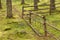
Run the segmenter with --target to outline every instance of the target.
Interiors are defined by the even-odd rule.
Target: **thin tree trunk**
[[[12,0],[6,0],[7,10],[7,18],[12,18],[13,17],[12,10]]]
[[[0,1],[0,9],[2,9],[2,5],[1,0]]]
[[[56,7],[55,6],[55,0],[50,0],[50,13],[55,11]]]
[[[40,2],[40,0],[37,0],[37,2]]]
[[[34,10],[38,10],[38,1],[36,0],[34,0]]]
[[[21,0],[21,4],[25,4],[25,1],[23,0]]]

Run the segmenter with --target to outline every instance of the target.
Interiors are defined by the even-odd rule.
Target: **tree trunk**
[[[40,2],[40,0],[37,0],[37,2]]]
[[[55,11],[56,7],[55,6],[55,0],[50,0],[50,13]]]
[[[36,0],[34,0],[34,10],[38,10],[38,1]]]
[[[12,0],[6,0],[7,10],[7,18],[12,18],[13,17],[12,10]]]
[[[2,9],[2,7],[1,0],[0,1],[0,9]]]
[[[21,4],[25,4],[25,1],[23,0],[21,0]]]

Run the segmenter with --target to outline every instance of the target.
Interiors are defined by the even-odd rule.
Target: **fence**
[[[46,4],[46,5],[37,5],[37,6],[40,6],[41,7],[41,6],[49,6],[49,8],[44,8],[44,9],[42,9],[41,8],[37,10],[38,11],[38,10],[48,10],[49,9],[49,12],[41,12],[41,13],[49,13],[51,15],[53,13],[51,7],[50,7],[50,4]],[[23,17],[24,12],[26,12],[26,10],[24,10],[24,8],[34,7],[34,6],[24,6],[24,5],[22,6],[22,17]],[[60,3],[56,3],[55,5],[59,5]],[[57,7],[55,8],[60,8],[60,6]],[[32,11],[35,11],[35,10],[32,10]],[[36,6],[36,5],[35,5]],[[59,12],[60,12],[60,11]]]
[[[30,27],[34,31],[34,33],[36,33],[37,35],[41,37],[41,34],[38,33],[36,30],[36,29],[33,28],[32,24],[31,24],[32,22],[31,22],[33,18],[32,18],[32,15],[35,15],[43,19],[43,22],[40,22],[41,24],[43,24],[44,27],[44,35],[46,37],[48,36],[48,34],[50,34],[52,38],[53,37],[55,40],[60,40],[56,38],[53,34],[50,33],[47,29],[47,25],[60,32],[60,30],[53,25],[52,24],[49,24],[49,22],[46,21],[46,17],[45,16],[40,16],[38,14],[33,13],[33,11],[35,11],[35,10],[26,10],[24,8],[27,8],[27,7],[34,7],[34,6],[24,6],[22,7],[22,17],[25,21]],[[23,17],[26,16],[29,18],[29,22],[26,20],[26,18]],[[38,10],[46,10],[50,8],[45,8],[45,9],[38,9]],[[24,14],[24,12],[29,12],[29,14]],[[60,3],[57,3],[57,4],[60,4]],[[42,5],[39,5],[39,6],[42,6]],[[60,8],[58,7],[58,8]],[[48,6],[48,5],[47,5]],[[46,12],[47,13],[47,12]],[[27,15],[28,15],[28,16]]]
[[[29,22],[25,20],[27,19],[25,18],[23,18],[25,21],[30,27],[33,31],[41,37],[37,31],[36,32],[31,23],[33,22],[31,22],[32,20],[31,21],[32,17],[31,15],[35,15],[38,16],[44,20],[45,21],[39,23],[43,24],[44,28],[44,36],[47,37],[49,35],[47,34],[53,35],[50,33],[49,32],[47,29],[47,26],[45,25],[47,25],[60,32],[60,30],[56,28],[56,27],[52,25],[47,22],[45,16],[40,16],[36,14],[32,13],[31,12],[30,10],[29,12],[29,16],[28,19],[29,17]],[[54,36],[54,34],[52,37],[56,39],[57,40],[56,36],[55,38]]]
[[[48,24],[50,23],[46,21],[46,17],[41,15],[41,16],[38,14],[33,13],[33,11],[36,11],[34,10],[26,10],[23,8],[31,7],[35,7],[33,6],[22,6],[22,17],[30,28],[31,28],[36,35],[40,37],[45,37],[43,36],[47,37],[49,33],[51,36],[52,37],[56,40],[60,40],[58,39],[53,35],[55,34],[50,33],[47,28],[47,25],[60,32],[60,30],[53,25],[52,24]],[[44,35],[43,35],[36,30],[32,24],[32,18],[33,20],[32,15],[35,15],[43,19],[43,21],[36,21],[42,24],[44,28],[43,31],[44,29]],[[37,9],[40,10],[46,10],[50,8],[46,8],[44,9]],[[23,17],[26,16],[30,19],[28,19],[29,21],[26,20],[26,18]],[[24,12],[28,12],[30,14],[24,14]],[[43,13],[50,13],[48,12],[40,12]],[[40,5],[38,6],[42,6],[44,5]],[[59,4],[60,4],[60,3],[56,3]],[[45,5],[48,6],[50,5]],[[59,8],[59,7],[58,6],[58,8]]]

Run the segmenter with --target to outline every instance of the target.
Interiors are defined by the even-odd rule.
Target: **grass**
[[[19,13],[14,10],[14,6],[13,6],[13,14],[15,18],[14,19],[6,19],[6,3],[5,0],[2,1],[3,9],[0,11],[0,40],[38,40],[38,39],[36,39],[36,35],[34,35],[34,33],[32,31],[29,26],[26,23],[24,20],[19,17]],[[47,21],[49,21],[50,24],[52,24],[56,26],[56,28],[60,29],[60,15],[59,12],[52,13],[52,15],[46,15]],[[34,21],[32,21],[33,22],[32,24],[33,24],[34,28],[37,29],[40,33],[44,34],[44,31],[43,31],[44,29],[43,25],[41,23],[39,23],[39,21],[42,21],[42,18],[36,16],[34,16],[34,18],[33,17]],[[20,3],[21,0],[18,0],[16,1],[16,0],[12,0],[13,1],[13,5],[15,5],[16,9],[20,11],[20,15],[21,15],[21,7],[23,6]],[[55,30],[56,30],[48,26],[47,27],[49,32],[50,31],[52,34],[55,34],[56,37],[59,37],[60,36],[60,32]],[[26,0],[26,3],[30,4],[30,5],[33,5],[33,2],[31,1]],[[38,5],[44,4],[44,2],[47,3],[47,2],[46,2],[43,0],[44,2],[39,3]],[[8,31],[4,31],[5,29],[7,29],[7,28],[11,28],[11,30],[8,30]],[[27,10],[31,10],[32,8],[26,8]],[[40,10],[44,12],[46,12],[47,10]],[[47,7],[39,7],[39,8],[47,8]],[[27,33],[22,33],[23,31]],[[58,11],[60,8],[57,8]],[[55,40],[52,38],[51,40]],[[59,6],[59,5],[56,5],[56,6]],[[40,11],[38,11],[39,13]],[[59,2],[59,0],[58,1]],[[28,2],[29,2],[29,3]],[[32,4],[31,3],[32,3]],[[49,3],[48,3],[49,4]],[[25,13],[26,14],[26,13]],[[42,14],[43,15],[43,14]],[[38,22],[37,21],[38,21]],[[49,38],[50,39],[50,38]],[[41,40],[42,40],[42,39]]]

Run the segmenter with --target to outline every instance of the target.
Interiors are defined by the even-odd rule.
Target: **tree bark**
[[[36,0],[34,0],[34,10],[38,10],[38,1]]]
[[[6,0],[7,10],[7,18],[12,18],[13,17],[12,10],[12,0]]]
[[[2,5],[1,0],[0,1],[0,9],[2,9]]]
[[[23,0],[21,0],[21,4],[25,4],[25,1]]]
[[[37,2],[40,2],[40,0],[37,0]]]
[[[50,0],[50,13],[54,11],[55,11],[56,7],[55,4],[55,0]]]

